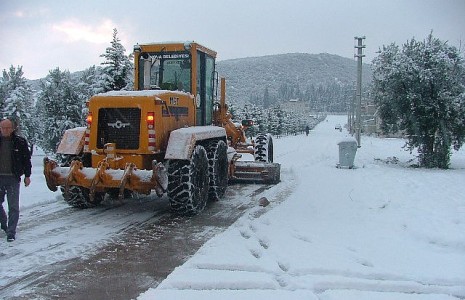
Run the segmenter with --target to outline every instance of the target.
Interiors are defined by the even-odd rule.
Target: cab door
[[[213,110],[214,94],[214,80],[215,62],[214,58],[200,51],[197,51],[197,88],[196,103],[197,107],[196,112],[196,125],[200,126],[211,125],[212,123]]]

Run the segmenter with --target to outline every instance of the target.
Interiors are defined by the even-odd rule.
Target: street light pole
[[[361,37],[355,37],[354,39],[358,41],[355,47],[357,49],[357,53],[354,55],[357,59],[357,73],[356,96],[356,139],[359,147],[361,147],[361,138],[360,140],[361,133],[361,98],[362,72],[362,57],[366,56],[363,54],[363,50],[366,46],[362,44],[365,36]]]
[[[353,136],[355,131],[355,104],[356,98],[355,93],[355,89],[352,89],[350,92],[351,96],[349,112],[349,132],[351,136]]]

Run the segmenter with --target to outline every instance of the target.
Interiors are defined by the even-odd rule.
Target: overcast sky
[[[400,45],[413,37],[422,41],[432,29],[435,36],[458,47],[465,42],[465,0],[254,0],[237,0],[233,1],[219,0],[134,1],[64,0],[0,0],[0,70],[7,69],[11,66],[22,66],[26,79],[44,78],[55,67],[73,72],[85,69],[93,65],[99,65],[103,60],[100,56],[111,43],[113,27],[117,29],[119,38],[129,54],[136,43],[194,40],[218,52],[218,60],[287,53],[329,53],[354,58],[354,36],[366,36],[365,62],[371,62],[379,48],[393,42]]]

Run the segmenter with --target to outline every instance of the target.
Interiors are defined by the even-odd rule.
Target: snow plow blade
[[[280,164],[276,163],[270,163],[250,161],[235,161],[232,168],[232,175],[229,182],[237,182],[260,183],[264,183],[275,184],[280,182]]]
[[[56,191],[60,185],[65,189],[65,195],[70,186],[80,186],[88,189],[92,198],[95,192],[105,192],[109,189],[119,189],[121,197],[125,189],[145,194],[149,194],[154,189],[159,196],[166,192],[168,181],[164,165],[155,161],[152,164],[153,170],[142,170],[136,169],[134,164],[127,163],[125,169],[110,169],[108,160],[102,160],[99,164],[97,168],[83,167],[82,161],[74,160],[69,167],[60,167],[57,162],[46,157],[44,159],[44,173],[48,188],[52,191]]]

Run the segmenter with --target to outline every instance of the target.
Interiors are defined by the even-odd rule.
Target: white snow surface
[[[275,162],[281,163],[281,182],[256,197],[257,205],[247,211],[228,229],[210,240],[183,265],[178,267],[159,285],[141,294],[137,299],[254,299],[318,299],[322,300],[345,299],[420,300],[465,299],[465,151],[453,152],[450,170],[408,168],[414,155],[402,149],[404,141],[400,139],[385,139],[363,136],[355,158],[355,169],[338,169],[338,142],[348,137],[347,132],[333,129],[336,123],[345,124],[346,116],[330,116],[308,134],[274,139]],[[134,222],[142,222],[153,217],[153,212],[135,213],[121,209],[112,211],[103,219],[99,211],[83,210],[62,210],[66,206],[59,192],[50,192],[46,186],[42,166],[43,153],[36,151],[33,157],[32,184],[28,187],[21,186],[21,215],[18,228],[18,240],[8,244],[0,234],[0,287],[5,287],[16,277],[47,268],[48,264],[76,257],[90,255],[115,234]],[[53,215],[54,211],[73,214],[64,220],[58,215],[52,220],[42,219],[45,210]],[[258,206],[259,198],[264,196],[268,198],[270,205],[264,207]],[[31,222],[44,222],[33,231],[27,229]],[[56,225],[61,222],[63,228]]]
[[[338,169],[338,142],[347,138],[347,132],[333,129],[336,123],[345,124],[346,116],[330,116],[309,134],[274,139],[275,162],[281,163],[281,183],[269,189],[264,194],[272,204],[266,207],[257,206],[248,211],[226,231],[210,240],[188,261],[174,270],[162,283],[139,296],[137,300],[156,299],[268,299],[318,299],[322,300],[351,299],[415,300],[422,299],[465,299],[465,151],[453,152],[450,170],[409,168],[414,155],[402,149],[405,142],[401,139],[386,139],[363,136],[355,158],[355,169]]]

